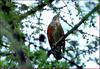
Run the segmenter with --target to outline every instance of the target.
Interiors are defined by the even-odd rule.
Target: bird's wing
[[[53,46],[53,42],[54,44],[53,39],[53,31],[54,31],[52,26],[49,25],[47,30],[47,34],[49,42],[51,49]]]
[[[60,23],[58,26],[58,31],[62,33],[59,33],[60,39],[63,35],[64,37],[64,32],[62,27]],[[60,41],[61,48],[63,51],[64,53],[65,49],[65,41],[64,39],[61,43]]]

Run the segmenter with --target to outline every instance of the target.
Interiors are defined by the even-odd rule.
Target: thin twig
[[[23,14],[19,16],[19,21],[23,20],[23,19],[32,14],[34,14],[38,11],[42,9],[43,9],[44,6],[49,5],[45,3],[43,3],[39,4],[39,5],[35,7]],[[48,3],[50,4],[55,0],[48,0],[49,2]]]

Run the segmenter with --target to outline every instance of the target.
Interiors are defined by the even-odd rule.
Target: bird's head
[[[59,20],[59,16],[60,14],[59,13],[53,17],[52,24],[54,27],[57,23],[58,25],[60,21]]]
[[[61,14],[58,14],[53,17],[53,21],[59,21],[59,15]]]

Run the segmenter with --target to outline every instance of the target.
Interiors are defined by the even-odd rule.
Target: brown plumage
[[[48,56],[50,56],[50,54],[53,54],[56,59],[58,60],[62,58],[61,55],[63,51],[64,53],[65,47],[65,41],[61,41],[59,44],[55,45],[54,45],[63,35],[64,37],[64,32],[62,27],[60,23],[59,16],[59,14],[57,14],[57,15],[53,17],[52,21],[49,25],[47,29],[47,34],[49,42],[51,49],[48,53]]]

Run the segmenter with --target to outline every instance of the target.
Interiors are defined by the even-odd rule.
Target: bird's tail
[[[50,49],[47,54],[48,57],[52,54]]]
[[[58,60],[62,59],[61,52],[62,51],[54,50],[51,49],[50,52],[49,50],[47,56],[49,57],[52,53],[56,59],[57,60]]]

